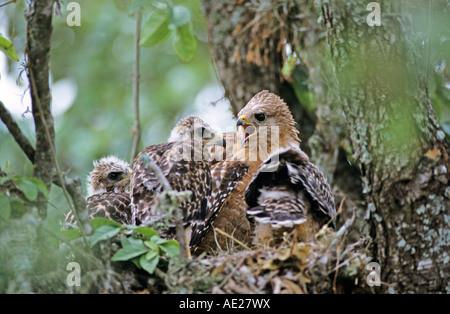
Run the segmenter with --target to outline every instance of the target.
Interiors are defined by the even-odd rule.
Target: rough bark
[[[448,251],[450,238],[449,219],[450,198],[449,177],[449,144],[441,130],[428,94],[425,65],[420,61],[426,51],[417,44],[418,38],[413,32],[412,22],[405,10],[408,4],[404,1],[381,1],[382,25],[378,27],[369,27],[366,22],[367,15],[366,4],[359,1],[347,1],[346,6],[339,1],[331,1],[322,5],[324,22],[328,30],[328,39],[339,85],[340,95],[353,150],[353,156],[361,166],[364,192],[368,204],[366,218],[371,226],[375,245],[374,255],[381,266],[381,279],[385,284],[380,290],[399,293],[414,292],[424,293],[448,291],[450,266]]]
[[[30,85],[32,100],[32,112],[35,124],[36,143],[36,147],[34,159],[34,176],[42,180],[50,191],[53,173],[55,173],[55,168],[52,155],[55,147],[53,118],[51,114],[51,98],[49,82],[49,67],[52,27],[52,20],[54,0],[47,0],[45,1],[31,1],[26,17],[27,23],[27,45],[26,49],[27,59],[27,72]],[[37,199],[36,203],[39,213],[43,218],[46,214],[47,201],[41,193]]]

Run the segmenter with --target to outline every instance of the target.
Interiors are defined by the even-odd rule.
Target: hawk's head
[[[198,141],[202,140],[203,143],[209,143],[214,145],[218,145],[225,146],[225,142],[221,135],[220,135],[208,124],[204,120],[197,116],[189,116],[180,120],[171,132],[171,134],[169,138],[169,142],[173,142],[191,140]]]
[[[254,96],[238,114],[237,126],[238,130],[237,135],[240,143],[244,146],[248,146],[249,139],[254,136],[261,137],[267,137],[267,141],[277,141],[280,147],[293,146],[298,146],[300,142],[298,135],[298,131],[295,127],[296,123],[286,103],[278,96],[266,90],[263,90]]]
[[[108,192],[125,193],[128,191],[129,187],[131,173],[131,169],[128,163],[114,156],[108,156],[94,162],[94,168],[90,173],[88,177],[88,197],[96,194]]]

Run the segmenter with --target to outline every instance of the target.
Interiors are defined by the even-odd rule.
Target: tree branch
[[[73,180],[63,177],[59,169],[56,157],[54,124],[51,112],[51,96],[49,82],[49,67],[52,29],[52,17],[54,0],[49,0],[45,1],[33,1],[30,6],[31,10],[27,15],[27,46],[26,51],[28,58],[27,72],[31,87],[32,105],[32,111],[35,124],[36,138],[36,148],[34,156],[34,176],[42,180],[50,191],[51,184],[54,182],[61,187],[68,204],[74,214],[79,225],[84,239],[86,242],[86,235],[92,233],[92,228],[85,218],[86,214],[86,204],[81,192],[81,184],[78,178]],[[47,199],[41,194],[37,201],[38,209],[42,218],[46,216]],[[69,198],[69,190],[72,199]]]
[[[30,161],[34,163],[35,148],[34,148],[27,138],[22,132],[19,126],[0,100],[0,118],[7,128],[9,132],[13,137],[16,142],[20,147]]]
[[[0,7],[2,7],[12,3],[14,3],[17,1],[15,0],[11,0],[9,1],[5,1],[7,2],[0,3]]]
[[[139,84],[140,74],[139,70],[140,58],[140,47],[139,45],[141,29],[141,18],[142,16],[140,8],[136,13],[136,21],[135,40],[134,44],[135,54],[134,63],[133,86],[133,92],[134,114],[135,120],[133,130],[134,136],[132,149],[131,151],[130,164],[132,164],[135,157],[136,157],[141,137],[141,130],[139,108]]]
[[[49,81],[49,68],[52,26],[52,16],[54,0],[48,0],[44,1],[32,1],[30,4],[30,11],[26,14],[27,26],[27,37],[26,54],[28,59],[27,70],[29,81],[31,85],[32,111],[35,124],[36,140],[36,149],[34,159],[34,176],[42,180],[50,191],[52,180],[52,173],[54,173],[54,165],[52,155],[54,152],[54,131],[53,118],[51,114],[50,105],[51,99]],[[45,218],[46,214],[47,201],[43,195],[39,194],[36,203],[40,216]]]

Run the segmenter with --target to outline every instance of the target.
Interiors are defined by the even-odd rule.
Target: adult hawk
[[[108,156],[94,162],[94,168],[90,173],[87,180],[87,196],[86,200],[88,213],[91,218],[98,217],[105,217],[124,224],[131,224],[131,212],[129,190],[131,169],[128,163],[114,156]],[[70,211],[66,218],[66,222],[75,222],[73,213]]]
[[[245,191],[250,181],[264,160],[274,151],[282,147],[300,147],[299,131],[295,127],[296,123],[287,105],[281,98],[274,94],[264,90],[254,96],[239,113],[236,125],[237,131],[233,134],[227,134],[227,138],[235,138],[232,156],[226,160],[245,162],[248,166],[248,171],[236,185],[223,204],[221,209],[212,223],[213,228],[208,231],[200,245],[203,250],[213,251],[217,249],[227,249],[233,246],[237,247],[230,238],[214,232],[214,228],[218,228],[246,245],[251,245],[253,234],[252,226],[247,218],[247,210],[248,206],[245,200]]]
[[[145,161],[149,158],[156,163],[169,183],[172,189],[179,192],[184,191],[191,191],[189,199],[181,202],[180,207],[182,213],[185,232],[186,242],[194,246],[200,241],[204,233],[209,227],[209,221],[214,215],[214,207],[219,206],[220,200],[212,191],[216,188],[216,181],[221,178],[212,174],[212,161],[210,150],[212,145],[224,145],[224,142],[209,125],[200,118],[195,116],[189,116],[180,120],[172,131],[168,143],[148,146],[139,153],[133,164],[133,171],[131,183],[131,204],[134,218],[137,224],[144,223],[151,224],[159,219],[161,215],[157,210],[157,195],[163,191],[163,186],[158,178]],[[174,234],[173,226],[167,230],[169,236]],[[214,166],[219,168],[219,163]]]
[[[292,147],[283,149],[272,154],[261,166],[247,187],[245,194],[245,199],[249,207],[246,214],[256,222],[255,233],[255,242],[261,244],[279,244],[283,238],[283,233],[295,231],[296,240],[305,241],[312,240],[321,227],[334,219],[335,213],[335,203],[329,186],[325,178],[315,165],[310,162],[308,157],[301,149]]]

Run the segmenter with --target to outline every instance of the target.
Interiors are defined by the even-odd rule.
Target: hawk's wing
[[[251,221],[256,220],[256,222],[264,224],[270,224],[273,228],[290,227],[301,224],[307,221],[306,214],[305,215],[307,205],[302,197],[300,197],[291,191],[286,191],[283,186],[272,186],[263,191],[265,195],[259,205],[249,208],[247,212],[248,217]]]
[[[208,198],[206,216],[202,219],[195,220],[192,225],[192,231],[190,243],[191,247],[198,245],[210,228],[212,223],[221,209],[224,202],[236,185],[248,171],[248,167],[244,162],[230,161],[222,161],[211,165],[211,176],[212,188],[210,196]]]
[[[101,217],[107,218],[118,222],[124,224],[132,224],[132,216],[130,204],[130,197],[124,193],[106,192],[108,193],[96,194],[91,196],[86,199],[87,204],[86,206],[88,214],[90,218]],[[71,210],[66,216],[65,223],[75,224],[76,220],[74,215]]]
[[[131,216],[130,197],[127,195],[119,193],[110,192],[106,193],[93,195],[87,198],[87,209],[89,214],[91,218],[98,217],[104,217],[119,222],[123,224],[131,224]]]
[[[319,171],[317,167],[309,162],[296,164],[286,163],[289,175],[293,184],[302,184],[307,193],[318,205],[318,209],[330,218],[334,218],[336,212],[334,199],[332,195],[331,190],[323,174]]]
[[[273,217],[273,206],[281,202],[285,202],[285,215],[290,214],[290,208],[294,210],[291,213],[294,220],[302,218],[293,212],[299,212],[295,209],[303,206],[292,205],[290,198],[299,200],[303,197],[310,199],[317,205],[310,208],[317,211],[331,218],[335,216],[335,206],[333,197],[330,188],[323,175],[309,160],[306,154],[299,149],[295,148],[289,148],[273,154],[262,164],[251,181],[246,190],[245,197],[247,203],[251,209],[247,214],[258,216],[262,216],[264,211],[271,211],[267,213],[268,217]],[[259,201],[262,191],[264,192],[263,201]]]

